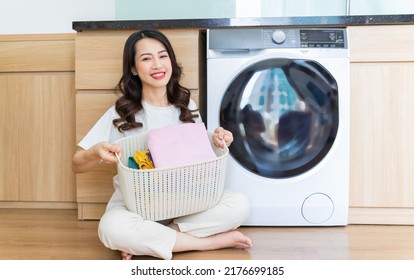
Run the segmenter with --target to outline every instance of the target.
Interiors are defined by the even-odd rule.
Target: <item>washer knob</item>
[[[277,44],[282,44],[286,39],[286,35],[284,31],[280,30],[277,30],[273,32],[272,37],[273,41]]]

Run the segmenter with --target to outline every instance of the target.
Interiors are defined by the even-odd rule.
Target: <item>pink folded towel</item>
[[[214,159],[217,157],[212,148],[210,143],[206,129],[203,123],[186,123],[157,129],[150,130],[148,133],[148,146],[155,168],[161,168],[172,167],[189,164],[197,163]]]

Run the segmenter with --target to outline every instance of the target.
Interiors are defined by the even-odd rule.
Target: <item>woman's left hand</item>
[[[222,148],[224,148],[223,139],[227,146],[231,146],[230,145],[233,141],[233,136],[231,132],[221,127],[219,127],[215,129],[213,136],[213,141],[216,146]]]

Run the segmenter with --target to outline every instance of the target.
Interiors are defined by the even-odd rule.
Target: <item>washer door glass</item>
[[[328,152],[334,142],[338,128],[338,86],[331,74],[321,65],[315,61],[298,59],[296,60],[277,58],[266,60],[256,63],[245,69],[231,82],[222,100],[220,111],[220,125],[233,133],[234,141],[230,147],[230,152],[233,158],[246,169],[258,175],[270,178],[283,178],[295,176],[305,172],[320,162]]]

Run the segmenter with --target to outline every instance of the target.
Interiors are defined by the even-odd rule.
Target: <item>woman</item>
[[[116,102],[98,121],[79,144],[80,149],[74,154],[72,166],[75,173],[88,172],[102,161],[106,163],[117,163],[115,153],[122,155],[120,147],[112,143],[120,138],[152,129],[188,122],[201,122],[195,102],[191,100],[189,90],[179,84],[183,71],[178,64],[170,42],[161,32],[153,30],[145,30],[131,34],[125,44],[123,58],[123,74],[116,88],[121,97]],[[133,255],[148,255],[164,259],[171,259],[174,252],[198,250],[213,250],[223,248],[237,248],[246,249],[252,246],[251,239],[236,230],[248,216],[249,205],[245,195],[225,190],[219,204],[203,212],[160,222],[145,220],[138,214],[128,211],[123,201],[115,175],[114,180],[115,190],[100,221],[98,231],[100,239],[106,247],[121,251],[121,259],[131,259]],[[233,140],[232,134],[222,128],[214,130],[213,141],[216,146],[230,145]]]

